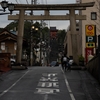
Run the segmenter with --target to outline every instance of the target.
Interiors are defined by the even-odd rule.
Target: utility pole
[[[79,53],[81,56],[82,52],[82,40],[81,42],[82,38],[82,20],[79,20],[79,34],[81,43],[80,41],[79,46],[80,50],[81,49]],[[80,9],[79,11],[79,15],[82,15],[82,11]],[[83,0],[80,0],[79,4],[80,3],[81,5],[82,1]]]
[[[43,28],[42,24],[42,20],[41,19],[41,23],[40,34],[40,65],[41,63],[42,53],[42,49],[41,51],[42,47],[42,28]]]
[[[32,30],[33,20],[31,20],[31,47],[30,60],[30,64],[32,67],[33,63],[33,43]],[[34,5],[32,4],[36,5],[37,0],[31,0],[31,4]],[[31,15],[33,15],[33,10],[31,10]],[[33,4],[33,2],[34,2],[34,3]]]

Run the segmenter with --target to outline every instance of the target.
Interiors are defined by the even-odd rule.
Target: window
[[[97,20],[97,13],[95,12],[91,12],[91,20]]]
[[[5,50],[5,42],[2,42],[1,45],[1,50]]]

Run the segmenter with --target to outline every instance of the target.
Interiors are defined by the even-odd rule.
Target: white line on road
[[[75,98],[70,87],[67,79],[65,75],[63,70],[62,69],[62,68],[60,69],[62,70],[65,80],[65,82],[69,92],[71,99],[71,100],[75,100]]]
[[[7,92],[19,82],[29,71],[28,71],[22,76],[14,83],[7,89],[3,91],[0,95],[0,97],[6,93]]]

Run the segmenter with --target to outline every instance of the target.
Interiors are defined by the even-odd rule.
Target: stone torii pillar
[[[19,20],[17,21],[19,21],[18,25],[18,29],[17,40],[17,48],[16,55],[20,55],[18,56],[16,56],[16,61],[17,63],[21,63],[22,49],[23,40],[24,26],[24,13],[25,13],[24,9],[21,9],[20,12],[19,16]]]
[[[17,56],[16,54],[17,58],[16,59],[17,63],[21,63],[22,49],[23,36],[24,30],[23,32],[24,28],[24,20],[70,20],[71,31],[72,37],[72,50],[73,58],[76,63],[78,62],[77,48],[76,35],[76,20],[84,20],[86,19],[86,15],[77,15],[75,14],[75,10],[86,10],[86,7],[93,7],[95,2],[89,2],[89,3],[73,4],[57,4],[41,5],[37,5],[21,4],[15,4],[15,9],[13,9],[17,11],[18,9],[20,12],[20,14],[18,15],[9,15],[8,18],[10,20],[19,20],[18,28],[18,32],[17,47]],[[31,16],[23,14],[25,13],[25,10],[44,10],[45,14],[44,12],[44,15],[40,16],[42,15],[31,15]],[[51,10],[69,10],[70,14],[68,15],[50,15],[49,11]]]
[[[73,9],[71,9],[69,10],[70,14],[70,21],[71,35],[72,46],[72,50],[73,58],[74,62],[78,64],[78,55],[77,44],[77,40],[76,27],[76,23],[75,14],[75,10]]]

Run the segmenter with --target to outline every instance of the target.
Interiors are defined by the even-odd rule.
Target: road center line
[[[71,100],[75,100],[75,98],[70,87],[67,79],[65,75],[63,70],[62,69],[62,67],[61,69],[63,73],[63,74],[65,81],[67,87],[71,98]]]
[[[29,71],[28,71],[22,76],[14,83],[7,89],[3,91],[0,95],[0,97],[6,93],[7,92],[19,82]]]

